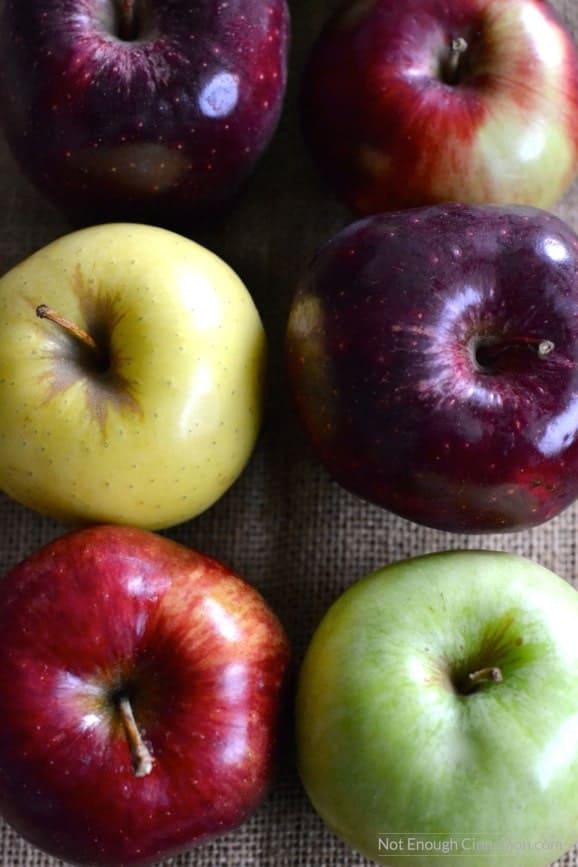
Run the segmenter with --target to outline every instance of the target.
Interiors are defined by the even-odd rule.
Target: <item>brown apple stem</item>
[[[98,353],[99,349],[94,339],[84,330],[71,321],[60,315],[51,308],[44,304],[40,304],[36,309],[36,314],[39,318],[46,319],[58,325],[93,351]]]
[[[473,691],[480,685],[487,682],[493,682],[497,683],[502,682],[503,678],[502,672],[499,667],[486,667],[468,674],[466,683],[463,685],[462,692],[466,694],[469,692]]]
[[[484,368],[490,368],[505,354],[513,350],[527,349],[534,353],[538,359],[543,359],[550,355],[555,348],[554,342],[548,339],[518,336],[503,340],[496,339],[495,341],[481,342],[476,349],[476,361]]]
[[[550,354],[555,348],[554,342],[550,340],[541,338],[523,337],[517,337],[503,343],[500,351],[506,351],[510,348],[523,347],[534,351],[539,358],[543,358]]]
[[[538,357],[542,358],[550,354],[554,350],[555,346],[554,342],[550,340],[541,340],[537,346],[536,350]]]
[[[515,349],[518,347],[532,350],[540,358],[544,358],[551,353],[555,345],[553,340],[545,340],[541,337],[513,337],[509,340],[506,340],[502,345],[496,348],[501,352],[506,352],[510,349]]]
[[[127,696],[121,696],[118,700],[117,707],[124,730],[131,756],[132,768],[136,777],[142,777],[151,773],[153,766],[153,758],[142,737],[135,720],[134,715],[130,701]]]
[[[117,14],[117,29],[118,37],[124,41],[131,41],[136,38],[137,23],[136,8],[136,0],[116,0]]]
[[[449,84],[457,84],[460,79],[460,67],[463,55],[466,53],[469,47],[467,42],[462,36],[452,39],[449,49],[444,68],[444,80]]]

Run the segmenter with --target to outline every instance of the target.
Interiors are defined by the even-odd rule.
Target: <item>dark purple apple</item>
[[[147,531],[102,525],[63,536],[17,565],[0,584],[0,812],[27,840],[67,862],[115,867],[150,863],[238,825],[258,806],[270,781],[280,690],[287,663],[288,645],[281,626],[260,595],[218,562]]]
[[[316,453],[337,481],[349,490],[415,522],[448,531],[469,532],[509,531],[535,526],[555,516],[578,497],[578,236],[557,217],[534,208],[450,205],[372,216],[345,229],[322,248],[301,280],[291,308],[287,340],[290,379],[298,410]]]
[[[263,152],[277,125],[285,89],[289,19],[285,0],[97,0],[5,0],[0,21],[0,114],[8,142],[23,171],[48,197],[76,219],[125,218],[172,223],[218,211],[237,190]]]
[[[514,203],[548,207],[568,188],[578,169],[578,51],[572,35],[556,11],[546,0],[347,0],[327,24],[314,47],[304,80],[304,127],[319,169],[342,199],[360,214],[453,201],[476,203]]]

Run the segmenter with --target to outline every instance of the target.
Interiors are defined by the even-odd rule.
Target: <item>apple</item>
[[[450,204],[368,217],[348,227],[323,246],[301,279],[291,306],[287,334],[287,353],[291,387],[300,416],[315,452],[334,478],[348,490],[415,522],[454,532],[516,531],[551,519],[578,497],[578,236],[553,214],[522,206],[503,207]]]
[[[462,867],[541,867],[562,856],[578,836],[578,596],[571,586],[540,565],[512,554],[487,551],[454,551],[428,555],[387,566],[351,586],[329,609],[311,640],[300,674],[296,710],[298,758],[301,777],[313,805],[330,828],[370,859],[396,867],[426,867],[444,853]]]
[[[143,225],[109,224],[73,232],[32,255],[0,279],[0,489],[22,503],[67,523],[116,523],[158,528],[182,522],[204,511],[226,491],[244,468],[256,441],[262,410],[265,340],[261,319],[244,284],[221,259],[192,241],[163,229]]]
[[[128,219],[176,225],[223,209],[263,153],[277,126],[285,90],[289,24],[286,0],[241,0],[219,3],[209,0],[37,0],[33,4],[5,0],[0,18],[0,114],[9,146],[21,169],[44,194],[76,220],[87,221]]]
[[[549,207],[568,187],[578,171],[578,51],[572,36],[554,9],[544,0],[412,0],[354,0],[343,5],[327,25],[313,49],[304,80],[304,130],[318,167],[340,198],[360,214],[454,201],[473,203],[513,203]]]
[[[104,525],[63,535],[13,568],[0,585],[0,715],[0,812],[24,838],[52,855],[72,863],[115,867],[150,863],[236,826],[251,814],[264,796],[270,781],[281,689],[288,660],[288,644],[281,625],[258,592],[217,561],[144,530]]]

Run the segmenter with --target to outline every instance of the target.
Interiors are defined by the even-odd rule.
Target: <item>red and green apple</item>
[[[328,23],[313,50],[304,81],[304,128],[318,167],[340,197],[358,212],[364,214],[454,200],[472,203],[514,203],[548,207],[569,187],[578,169],[578,51],[572,35],[553,7],[541,0],[349,0]]]

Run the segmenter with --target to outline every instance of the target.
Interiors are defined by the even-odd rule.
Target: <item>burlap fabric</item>
[[[348,222],[349,215],[324,195],[307,158],[299,130],[298,91],[303,63],[314,36],[337,0],[292,0],[293,42],[289,95],[284,117],[274,143],[246,193],[223,225],[196,237],[227,260],[237,270],[252,291],[266,324],[271,350],[270,381],[266,423],[253,460],[236,486],[207,514],[167,533],[173,538],[226,561],[258,587],[282,619],[293,644],[295,670],[316,624],[332,601],[354,579],[390,561],[436,550],[480,547],[512,551],[532,557],[573,583],[577,581],[577,552],[576,507],[537,530],[504,536],[456,536],[417,527],[360,501],[339,489],[315,463],[295,420],[287,392],[282,353],[284,327],[291,293],[300,270],[319,243]],[[279,769],[273,791],[256,816],[239,830],[174,860],[175,867],[358,867],[369,864],[328,832],[310,807],[298,781],[293,760],[288,713]],[[31,252],[67,231],[69,227],[24,181],[0,141],[0,269],[1,273]],[[63,531],[64,527],[30,512],[0,495],[0,573]],[[32,849],[4,824],[0,824],[0,867],[55,867],[59,862]],[[578,230],[578,183],[556,210]],[[557,6],[578,37],[578,0],[554,0]],[[577,849],[559,864],[578,865]]]

